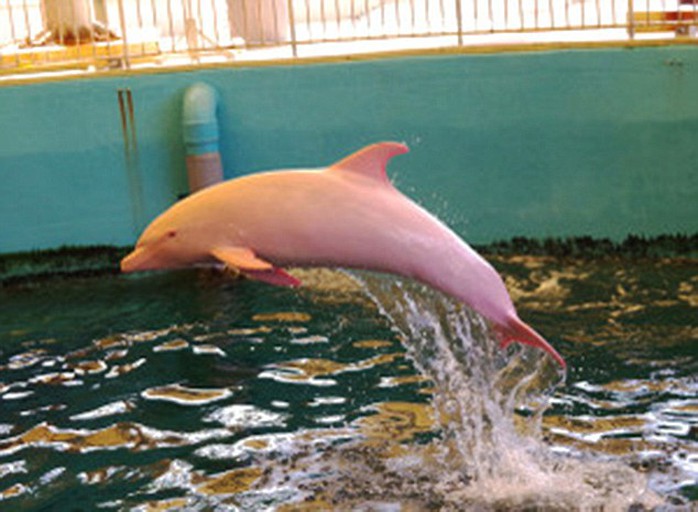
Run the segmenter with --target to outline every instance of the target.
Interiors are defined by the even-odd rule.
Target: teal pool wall
[[[211,68],[188,71],[103,76],[0,86],[0,253],[59,247],[63,245],[133,244],[142,226],[187,191],[181,126],[182,96],[187,87],[200,80],[214,86],[220,95],[221,153],[227,177],[268,169],[324,166],[365,145],[380,140],[406,141],[412,152],[393,161],[388,171],[397,187],[438,215],[473,244],[521,236],[540,238],[589,235],[619,240],[630,234],[651,235],[698,232],[698,45],[474,54],[453,54],[384,58],[346,62]],[[117,90],[130,88],[134,106],[136,150],[131,146],[127,157]],[[139,207],[137,189],[142,190],[142,211]]]

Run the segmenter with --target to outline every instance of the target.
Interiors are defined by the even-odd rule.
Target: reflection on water
[[[481,318],[423,287],[381,276],[324,271],[296,271],[308,288],[291,291],[199,271],[47,281],[0,288],[0,507],[4,510],[60,509],[70,505],[86,510],[276,509],[280,510],[383,509],[393,510],[634,509],[680,506],[698,502],[698,324],[698,276],[695,261],[663,260],[596,261],[517,256],[495,258],[523,318],[545,334],[567,359],[570,369],[565,377],[542,352],[517,346],[500,353]]]

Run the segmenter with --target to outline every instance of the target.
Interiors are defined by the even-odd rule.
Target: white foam
[[[444,501],[453,505],[468,503],[507,508],[552,506],[564,509],[606,507],[610,510],[626,509],[634,503],[657,504],[659,499],[647,491],[647,478],[619,461],[605,461],[590,455],[572,457],[569,451],[554,450],[542,440],[541,418],[554,389],[562,380],[559,370],[541,353],[526,347],[512,347],[506,354],[500,351],[484,320],[476,314],[443,296],[417,285],[385,280],[380,277],[361,275],[361,279],[381,310],[398,329],[409,356],[421,372],[434,382],[433,404],[441,429],[440,438],[432,444],[437,448],[436,470],[441,472],[439,493]],[[526,416],[517,416],[516,410],[528,412]]]

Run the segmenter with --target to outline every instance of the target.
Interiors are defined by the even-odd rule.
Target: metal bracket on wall
[[[129,88],[117,89],[118,102],[124,146],[124,159],[128,183],[134,234],[138,235],[145,225],[142,177],[140,166],[135,117],[135,112],[132,93]]]

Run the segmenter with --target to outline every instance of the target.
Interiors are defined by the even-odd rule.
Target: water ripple
[[[611,509],[690,507],[698,498],[698,395],[695,312],[698,283],[694,262],[641,262],[583,261],[514,257],[493,259],[505,275],[521,315],[546,334],[568,359],[570,370],[565,379],[535,350],[515,348],[499,352],[483,319],[420,286],[376,275],[301,271],[306,290],[286,290],[194,272],[146,275],[142,277],[64,280],[33,289],[1,290],[0,347],[0,500],[3,510],[42,509],[80,497],[88,510],[288,510],[357,509],[412,510]]]

